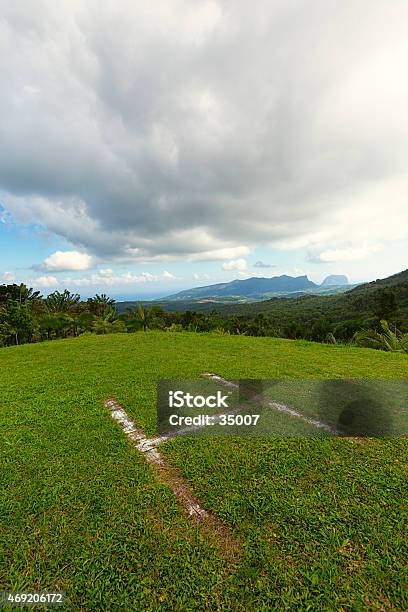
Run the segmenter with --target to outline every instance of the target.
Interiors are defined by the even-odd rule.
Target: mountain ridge
[[[220,283],[187,289],[165,297],[160,301],[183,301],[191,299],[218,297],[231,297],[235,296],[252,297],[257,297],[265,295],[269,293],[290,293],[305,290],[315,289],[320,286],[308,279],[307,275],[302,275],[297,277],[293,277],[288,275],[282,275],[271,277],[251,277],[247,279],[235,279],[226,283]]]

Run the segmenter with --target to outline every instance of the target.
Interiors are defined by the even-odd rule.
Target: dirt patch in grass
[[[187,483],[178,470],[168,464],[157,448],[161,442],[157,438],[148,439],[142,430],[135,425],[126,412],[114,399],[110,398],[104,402],[105,407],[109,410],[113,419],[120,424],[124,432],[138,450],[144,455],[146,459],[154,468],[159,480],[171,489],[179,503],[191,519],[199,523],[201,528],[220,555],[226,558],[231,562],[237,561],[242,553],[242,542],[234,535],[226,524],[222,522],[220,518],[205,510],[191,491]]]

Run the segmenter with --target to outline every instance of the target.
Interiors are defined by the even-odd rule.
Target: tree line
[[[140,304],[119,314],[114,300],[105,294],[99,294],[82,301],[80,295],[66,290],[62,292],[55,291],[46,297],[23,284],[0,285],[0,347],[78,336],[85,333],[107,334],[112,333],[130,333],[139,331],[158,330],[176,332],[185,330],[198,333],[207,332],[236,335],[281,337],[292,339],[302,339],[333,344],[350,342],[375,348],[408,352],[408,335],[400,333],[395,325],[390,327],[383,316],[392,314],[397,308],[394,297],[388,291],[382,295],[379,305],[378,316],[371,321],[370,329],[364,329],[364,324],[358,320],[349,320],[333,323],[325,316],[315,316],[308,321],[282,320],[277,323],[272,315],[265,312],[223,315],[216,310],[205,312],[186,311],[182,312],[167,312],[159,305],[145,307]]]

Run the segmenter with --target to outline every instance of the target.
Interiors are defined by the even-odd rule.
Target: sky
[[[346,274],[352,283],[385,277],[407,268],[408,238],[408,83],[405,70],[408,63],[407,0],[257,0],[256,4],[241,0],[162,0],[149,1],[117,0],[0,0],[0,282],[24,282],[45,293],[67,288],[86,297],[102,291],[118,298],[159,297],[186,288],[253,276],[306,275],[319,283],[329,274]]]

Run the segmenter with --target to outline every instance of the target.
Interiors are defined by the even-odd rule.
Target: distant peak
[[[348,285],[349,283],[347,276],[343,275],[328,275],[324,280],[322,283],[322,286],[343,285]]]

